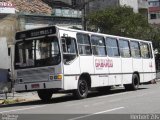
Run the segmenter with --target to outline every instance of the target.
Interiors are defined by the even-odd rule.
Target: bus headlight
[[[57,77],[58,80],[62,80],[62,75],[60,73]]]
[[[62,80],[63,76],[62,74],[57,74],[59,75],[54,76],[54,80]]]

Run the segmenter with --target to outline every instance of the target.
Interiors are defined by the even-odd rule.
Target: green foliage
[[[155,27],[149,25],[148,21],[146,17],[138,13],[134,13],[132,8],[124,6],[122,7],[116,7],[108,8],[105,10],[98,11],[90,14],[90,15],[87,16],[87,19],[90,27],[99,28],[102,33],[115,35],[129,37],[140,39],[149,40],[153,40],[151,41],[156,42],[154,46],[156,48],[158,48],[157,41],[159,44],[160,38],[160,29],[158,28],[155,29]]]

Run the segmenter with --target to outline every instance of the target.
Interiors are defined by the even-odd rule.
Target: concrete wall
[[[7,43],[9,44],[13,44],[15,36],[16,31],[18,31],[17,27],[18,28],[19,28],[18,25],[17,19],[15,15],[3,15],[5,16],[0,16],[0,37],[3,37],[7,39]]]

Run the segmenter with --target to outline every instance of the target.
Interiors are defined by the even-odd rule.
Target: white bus
[[[100,90],[106,90],[110,88],[114,85],[124,85],[126,90],[137,90],[140,84],[147,82],[156,78],[155,61],[154,57],[152,44],[150,41],[146,41],[130,38],[116,36],[85,31],[63,28],[55,26],[48,27],[35,29],[19,32],[16,34],[15,55],[15,73],[16,77],[15,90],[21,92],[33,91],[37,91],[40,98],[46,101],[51,99],[53,93],[59,91],[73,91],[78,99],[87,98],[88,92],[91,88],[101,88]]]

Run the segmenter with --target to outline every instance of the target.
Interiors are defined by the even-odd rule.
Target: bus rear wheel
[[[87,81],[86,80],[82,78],[82,80],[81,78],[78,82],[78,87],[75,91],[76,98],[81,99],[83,99],[87,97],[89,88],[88,85]]]
[[[124,85],[125,89],[128,90],[138,90],[140,82],[139,77],[137,74],[133,74],[132,78],[132,82],[133,83]]]
[[[37,91],[39,97],[43,102],[47,102],[51,100],[53,92],[50,90],[41,90]]]

